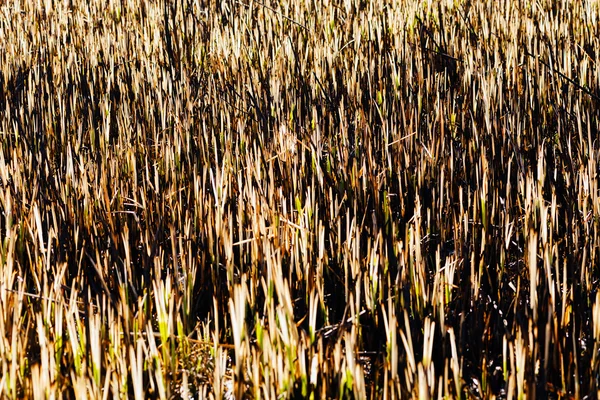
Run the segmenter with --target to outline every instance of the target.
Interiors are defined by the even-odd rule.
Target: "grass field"
[[[0,6],[0,398],[189,398],[476,399],[597,398],[600,394],[600,193],[599,182],[600,68],[600,4],[596,1],[389,0],[301,1],[6,0]]]

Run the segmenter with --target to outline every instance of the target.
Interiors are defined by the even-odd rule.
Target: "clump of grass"
[[[16,1],[0,6],[0,157],[0,388],[1,397],[132,398],[479,398],[596,397],[598,393],[598,284],[600,208],[597,165],[600,98],[598,5],[593,2],[493,2],[345,1],[340,4],[301,2],[79,2]]]

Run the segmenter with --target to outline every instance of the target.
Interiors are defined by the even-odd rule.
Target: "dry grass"
[[[13,398],[386,398],[596,398],[600,391],[599,194],[600,23],[598,2],[536,1],[284,1],[280,2],[208,1],[13,1],[0,5],[0,397]]]

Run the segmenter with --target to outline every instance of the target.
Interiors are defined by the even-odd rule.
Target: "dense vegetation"
[[[8,0],[0,8],[0,396],[8,398],[303,398],[565,398],[596,397],[600,388],[599,204],[600,28],[598,1],[389,0],[273,1]]]

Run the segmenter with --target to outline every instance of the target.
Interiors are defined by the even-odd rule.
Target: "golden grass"
[[[407,398],[526,398],[599,396],[600,299],[598,289],[600,206],[598,176],[600,97],[600,26],[598,2],[536,1],[284,1],[280,2],[232,1],[141,2],[137,1],[14,1],[0,5],[0,368],[0,396],[10,398]]]

